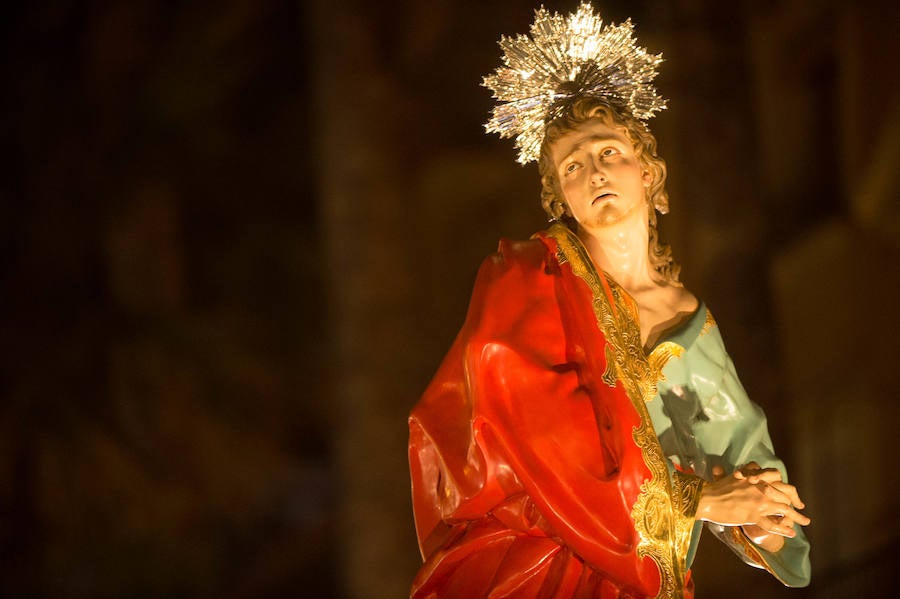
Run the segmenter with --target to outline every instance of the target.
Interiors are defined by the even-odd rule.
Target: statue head
[[[542,184],[541,201],[543,208],[551,219],[560,221],[576,231],[578,226],[566,205],[557,174],[557,166],[552,152],[553,144],[568,133],[576,130],[585,123],[596,119],[608,127],[619,130],[631,143],[643,170],[648,174],[649,182],[646,188],[649,231],[648,255],[654,268],[667,280],[677,282],[680,268],[674,261],[669,247],[660,243],[658,239],[656,212],[668,213],[668,196],[665,189],[666,171],[665,161],[658,156],[656,139],[643,122],[594,97],[581,96],[562,108],[546,126],[539,157],[539,169]]]

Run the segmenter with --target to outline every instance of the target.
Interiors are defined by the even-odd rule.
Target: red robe
[[[424,563],[413,584],[411,597],[457,598],[498,597],[692,597],[689,575],[684,572],[684,560],[700,486],[688,477],[670,474],[642,402],[654,393],[657,374],[641,350],[632,306],[615,283],[596,271],[577,239],[562,226],[555,226],[530,242],[501,242],[498,253],[486,259],[478,274],[465,324],[410,419],[409,455],[416,526]]]

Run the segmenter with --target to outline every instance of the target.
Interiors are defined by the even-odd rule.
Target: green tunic
[[[670,468],[678,467],[710,480],[713,466],[720,465],[728,473],[753,460],[762,467],[779,469],[785,482],[788,476],[783,463],[774,453],[763,411],[749,399],[738,378],[732,361],[726,351],[717,324],[702,303],[692,317],[659,343],[676,343],[683,351],[669,359],[663,369],[664,380],[657,385],[658,394],[646,405],[664,453],[670,459]],[[797,535],[792,539],[787,538],[784,547],[776,553],[767,552],[750,541],[737,529],[709,523],[710,530],[748,563],[768,570],[787,586],[807,586],[810,579],[809,544],[800,527],[796,527]],[[693,561],[703,524],[698,521],[694,528],[687,560],[688,566]]]

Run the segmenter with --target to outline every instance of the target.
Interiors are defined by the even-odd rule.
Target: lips
[[[613,199],[617,197],[616,193],[609,191],[604,191],[600,193],[593,199],[592,204],[596,204],[596,203],[605,201]]]

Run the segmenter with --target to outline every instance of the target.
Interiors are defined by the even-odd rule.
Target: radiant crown
[[[523,164],[538,159],[546,124],[561,114],[564,108],[578,97],[594,96],[616,108],[641,120],[649,119],[658,111],[666,108],[666,102],[651,83],[658,73],[657,67],[663,60],[661,54],[649,54],[645,48],[637,46],[630,19],[619,25],[605,25],[589,3],[582,3],[576,12],[564,17],[556,13],[551,14],[542,5],[536,12],[529,36],[501,37],[499,44],[504,53],[502,59],[504,64],[483,80],[483,85],[493,91],[493,97],[500,101],[493,109],[491,118],[485,125],[486,131],[499,133],[502,138],[516,137],[515,147],[520,151],[517,161]]]

